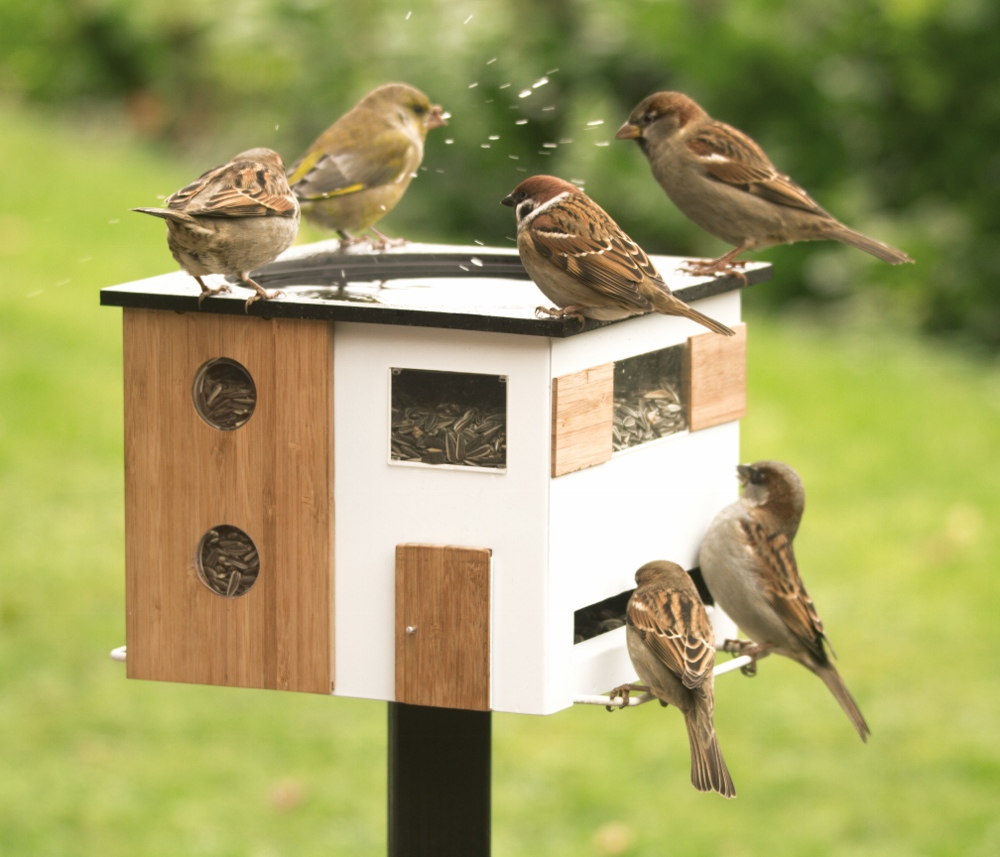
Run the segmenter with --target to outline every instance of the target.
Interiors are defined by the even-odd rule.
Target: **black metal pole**
[[[388,857],[490,857],[491,713],[388,702]]]

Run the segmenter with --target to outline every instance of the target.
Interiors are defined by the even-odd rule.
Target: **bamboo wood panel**
[[[402,544],[396,546],[396,701],[412,704],[486,711],[490,709],[490,584],[491,550],[484,548],[414,544]]]
[[[221,315],[124,309],[126,596],[127,672],[134,678],[330,693],[333,680],[333,377],[332,326],[324,321],[245,318]],[[231,432],[213,429],[198,416],[192,401],[192,381],[201,364],[221,356],[240,362],[253,378],[257,393],[256,409],[247,424]],[[252,590],[237,598],[219,597],[202,583],[195,569],[195,551],[205,531],[223,523],[241,528],[255,541],[260,557],[260,573]]]
[[[556,477],[610,460],[612,455],[614,363],[599,366],[553,379],[552,388],[553,416],[552,435],[551,476]]]
[[[686,365],[684,374],[688,405],[688,422],[691,431],[696,431],[745,417],[746,411],[746,324],[732,325],[736,335],[731,337],[710,333],[690,337]]]

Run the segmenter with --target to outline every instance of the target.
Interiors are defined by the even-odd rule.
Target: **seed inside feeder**
[[[616,452],[688,429],[686,407],[681,395],[681,374],[685,345],[679,345],[620,361],[615,364],[614,391],[614,409],[612,431],[612,449]]]
[[[206,586],[216,594],[232,598],[246,594],[257,581],[260,568],[259,554],[253,540],[242,530],[232,525],[221,525],[208,530],[200,541],[196,556],[196,564],[199,577]]]
[[[255,384],[248,371],[236,361],[226,358],[217,358],[204,363],[195,375],[192,391],[194,406],[200,417],[211,427],[224,431],[235,430],[248,422],[255,410],[257,399]]]

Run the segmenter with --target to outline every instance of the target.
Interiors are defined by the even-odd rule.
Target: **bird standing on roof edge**
[[[445,125],[447,117],[440,105],[432,105],[424,93],[407,84],[391,83],[376,88],[320,135],[289,169],[288,180],[301,205],[303,214],[309,221],[338,233],[344,246],[362,240],[353,234],[368,229],[378,237],[381,247],[392,242],[373,226],[399,203],[423,159],[427,130]]]
[[[692,262],[688,267],[693,274],[714,274],[732,267],[742,253],[779,244],[811,240],[835,240],[849,244],[894,265],[913,261],[906,253],[860,233],[840,223],[787,176],[778,172],[759,145],[738,129],[710,117],[694,100],[678,92],[658,92],[641,101],[615,135],[616,139],[635,140],[650,163],[654,177],[678,209],[694,223],[735,248],[711,262]]]

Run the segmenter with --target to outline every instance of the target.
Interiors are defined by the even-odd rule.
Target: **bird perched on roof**
[[[760,461],[737,467],[739,479],[744,488],[741,498],[721,511],[712,522],[700,548],[700,569],[714,599],[756,646],[746,652],[754,656],[765,651],[780,654],[797,661],[822,679],[847,715],[864,742],[871,730],[827,654],[829,643],[821,621],[800,577],[792,546],[804,509],[804,488],[798,475],[790,466],[776,461]]]
[[[685,570],[671,561],[655,561],[642,566],[634,575],[637,586],[629,600],[626,612],[626,638],[629,657],[643,685],[625,686],[616,690],[623,693],[626,705],[628,689],[648,689],[665,705],[674,704],[685,717],[690,746],[692,783],[699,791],[715,791],[730,799],[737,795],[719,746],[713,724],[715,651],[713,631],[694,583]]]
[[[787,176],[778,172],[760,146],[740,130],[712,118],[692,99],[678,92],[658,92],[641,101],[615,135],[616,139],[635,140],[649,161],[654,177],[677,208],[695,224],[726,243],[734,245],[734,249],[710,262],[689,264],[692,273],[713,274],[731,267],[741,253],[780,244],[811,240],[834,240],[849,244],[894,265],[914,261],[905,253],[842,225]]]
[[[256,293],[246,301],[246,309],[256,300],[273,298],[281,292],[266,290],[249,277],[250,271],[272,260],[292,244],[297,233],[300,213],[298,203],[288,186],[281,156],[268,148],[255,148],[238,154],[230,161],[209,171],[165,200],[166,208],[136,208],[131,210],[166,219],[168,246],[177,263],[196,280],[201,288],[199,306],[206,296],[230,291],[228,284],[211,288],[201,278],[208,274],[235,275]]]
[[[515,209],[517,221],[517,245],[523,265],[538,287],[559,309],[538,308],[537,312],[559,317],[569,315],[582,319],[612,320],[650,311],[689,318],[717,333],[734,335],[730,328],[699,312],[674,296],[645,253],[604,210],[573,184],[551,176],[539,175],[523,180],[501,203]]]
[[[301,205],[304,216],[321,227],[337,231],[345,245],[359,241],[352,233],[370,229],[384,247],[390,240],[373,226],[398,204],[423,159],[425,138],[428,130],[448,124],[440,105],[432,105],[426,95],[414,87],[400,83],[391,83],[376,88],[319,136],[289,170],[288,180]]]

